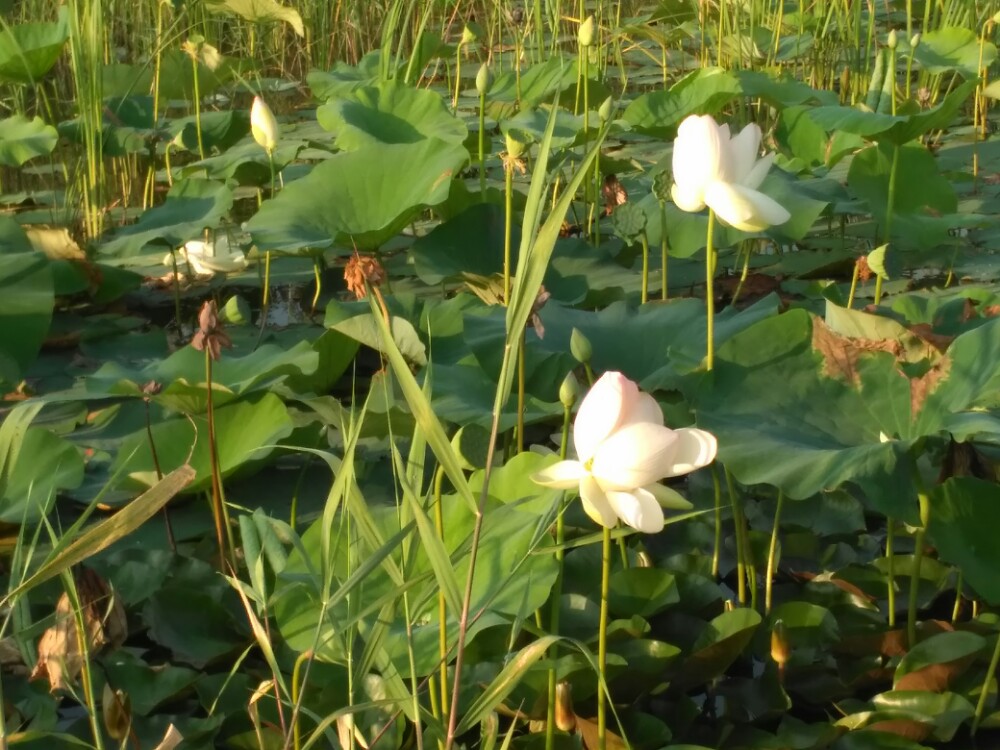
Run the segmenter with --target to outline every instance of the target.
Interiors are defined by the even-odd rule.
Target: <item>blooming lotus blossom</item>
[[[659,532],[664,526],[663,511],[654,494],[659,480],[689,473],[712,462],[716,456],[717,446],[714,435],[696,428],[669,429],[665,426],[662,411],[653,397],[640,391],[636,383],[617,372],[608,372],[597,381],[581,403],[574,425],[573,438],[578,460],[561,461],[533,476],[534,481],[545,486],[564,489],[578,487],[585,512],[597,523],[610,528],[619,520],[640,531],[651,533]]]
[[[271,110],[260,96],[255,96],[251,110],[250,118],[252,134],[256,142],[269,153],[276,148],[279,135],[279,126]]]
[[[707,206],[725,223],[739,230],[755,232],[786,222],[790,217],[789,212],[774,200],[758,190],[774,160],[773,152],[759,158],[761,131],[757,124],[749,124],[735,136],[731,136],[728,124],[718,125],[710,115],[699,116],[691,115],[680,124],[673,151],[673,170],[674,184],[671,189],[672,198],[677,207],[686,212],[699,212]]]
[[[228,273],[241,271],[247,267],[247,261],[243,251],[232,247],[227,236],[223,235],[212,241],[192,240],[176,251],[177,262],[187,262],[194,273],[200,276],[212,275],[216,273]],[[174,258],[168,253],[163,260],[164,265],[171,266]]]

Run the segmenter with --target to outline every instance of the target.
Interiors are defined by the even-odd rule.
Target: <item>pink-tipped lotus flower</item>
[[[677,207],[686,212],[699,212],[707,206],[726,224],[743,231],[754,232],[785,223],[790,217],[789,212],[774,200],[758,190],[774,160],[773,152],[759,158],[761,131],[757,124],[749,124],[733,137],[727,124],[720,125],[709,115],[691,115],[681,122],[674,144],[672,165],[674,182],[670,193]]]
[[[607,372],[595,383],[582,402],[574,424],[573,437],[578,460],[559,462],[533,476],[533,481],[548,487],[568,489],[578,487],[584,509],[594,521],[606,527],[613,527],[619,519],[635,529],[648,533],[658,532],[664,527],[664,514],[654,494],[658,480],[686,474],[711,463],[716,456],[717,446],[715,436],[696,428],[670,429],[664,426],[663,414],[653,397],[640,391],[636,383],[617,372]]]

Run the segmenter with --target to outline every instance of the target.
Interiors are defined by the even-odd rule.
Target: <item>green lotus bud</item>
[[[898,43],[897,31],[894,29],[889,32],[887,42],[888,49],[895,50]]]
[[[477,40],[478,36],[475,26],[465,25],[462,34],[460,42],[461,45],[467,45]]]
[[[572,356],[578,361],[583,364],[589,363],[592,356],[592,348],[591,344],[585,335],[578,329],[574,327],[571,332],[570,349]]]
[[[509,129],[505,135],[506,150],[508,155],[512,158],[519,158],[523,155],[527,148],[527,144],[523,141],[517,138],[513,129]]]
[[[599,116],[602,122],[607,122],[611,117],[613,113],[613,102],[612,97],[608,96],[601,105],[598,111]]]
[[[487,63],[483,63],[478,72],[476,78],[476,90],[481,96],[485,96],[492,84],[493,80],[492,73]]]
[[[572,372],[569,372],[564,379],[559,390],[559,400],[566,409],[571,409],[578,400],[580,392],[580,387],[576,378]]]
[[[580,26],[578,32],[578,42],[581,47],[589,47],[594,43],[595,29],[595,20],[593,15],[589,15]]]
[[[1000,11],[996,12],[998,13],[995,13],[991,20],[994,24],[1000,24]]]
[[[915,50],[919,45],[921,38],[920,32],[916,32],[910,39],[910,44],[911,50]]]

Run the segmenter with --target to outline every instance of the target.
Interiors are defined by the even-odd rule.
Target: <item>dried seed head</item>
[[[348,262],[345,268],[344,277],[348,290],[359,300],[365,298],[367,294],[367,286],[379,287],[385,278],[385,270],[374,256],[355,253]]]
[[[207,348],[212,359],[217,361],[221,356],[221,348],[232,348],[232,341],[223,329],[222,325],[218,318],[217,309],[214,300],[209,300],[204,303],[199,313],[199,327],[191,341],[192,347],[199,351],[203,351]]]
[[[874,272],[869,264],[867,256],[861,256],[857,261],[858,277],[861,281],[866,282],[872,278]]]
[[[560,730],[567,733],[572,732],[576,729],[577,722],[572,700],[572,690],[571,685],[567,680],[563,680],[557,683],[556,688],[555,723],[556,727]]]

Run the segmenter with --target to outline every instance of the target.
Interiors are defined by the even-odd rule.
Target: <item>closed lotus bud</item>
[[[595,29],[595,20],[593,15],[589,15],[579,28],[578,33],[578,42],[581,47],[589,47],[594,43]]]
[[[1000,24],[1000,11],[996,12],[998,13],[995,13],[991,20],[994,24]]]
[[[571,692],[571,684],[564,680],[557,683],[556,688],[555,723],[556,727],[561,731],[569,733],[575,731],[577,723],[572,701]]]
[[[892,50],[896,49],[898,42],[898,37],[895,28],[889,32],[887,43],[888,48]]]
[[[520,158],[524,153],[527,147],[526,142],[519,140],[509,129],[505,136],[506,149],[508,156],[514,159]]]
[[[559,393],[559,400],[566,409],[571,409],[578,400],[580,392],[580,387],[576,378],[572,372],[569,372],[560,386]]]
[[[592,348],[591,344],[585,335],[578,329],[574,327],[571,333],[570,344],[570,350],[573,357],[579,362],[585,364],[590,362],[592,355]]]
[[[919,45],[921,38],[920,32],[917,32],[911,37],[910,41],[910,45],[911,49],[916,49]]]
[[[770,647],[771,657],[777,665],[781,668],[788,662],[790,655],[790,649],[785,628],[782,620],[778,619],[774,624],[771,634],[771,642]]]
[[[602,122],[606,122],[611,118],[613,111],[613,104],[612,97],[608,96],[601,105],[598,111],[599,116]]]
[[[483,63],[478,72],[476,78],[476,91],[483,97],[489,90],[493,81],[492,73],[487,63]]]
[[[268,152],[272,152],[276,147],[279,135],[279,126],[271,110],[260,96],[255,96],[250,117],[252,134],[256,142]]]
[[[642,549],[637,555],[637,567],[644,568],[650,568],[654,567],[652,558],[648,552]]]
[[[477,41],[478,35],[475,29],[469,25],[464,25],[460,44],[467,45]]]

